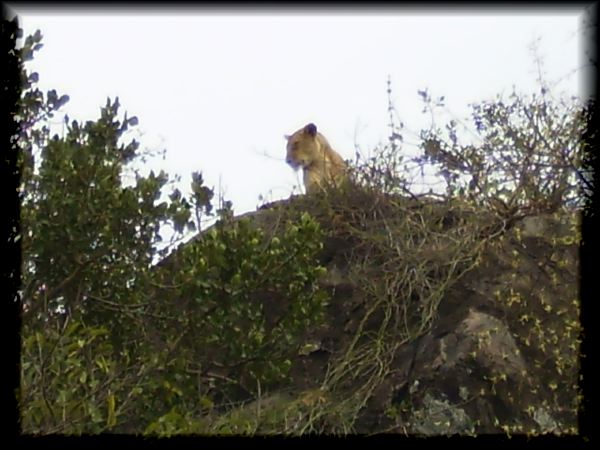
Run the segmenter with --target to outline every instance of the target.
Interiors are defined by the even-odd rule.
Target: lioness
[[[344,180],[346,171],[346,163],[338,153],[334,151],[326,139],[321,133],[317,132],[317,128],[313,123],[309,123],[304,127],[292,134],[283,136],[287,139],[287,150],[286,161],[290,166],[296,170],[302,167],[303,171],[303,180],[307,194],[317,192],[327,184],[339,185]]]

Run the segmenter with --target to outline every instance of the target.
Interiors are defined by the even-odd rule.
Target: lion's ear
[[[289,140],[291,137],[291,135],[284,134],[284,136],[283,134],[284,139]]]
[[[306,125],[304,129],[304,132],[314,137],[316,136],[317,132],[317,128],[315,124],[311,123],[310,123]]]

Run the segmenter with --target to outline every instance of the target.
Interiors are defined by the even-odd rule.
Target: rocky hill
[[[282,224],[307,212],[318,221],[325,235],[318,262],[327,269],[318,282],[329,295],[323,320],[316,327],[305,330],[291,363],[288,381],[265,387],[258,396],[243,393],[205,418],[206,432],[263,434],[278,433],[393,433],[435,435],[440,434],[521,433],[577,433],[579,354],[580,341],[578,263],[579,215],[569,212],[542,213],[506,218],[459,201],[395,197],[367,192],[354,192],[352,196],[338,197],[333,193],[322,196],[298,197],[264,206],[258,211],[233,220],[229,226],[242,219],[264,232],[267,240],[281,235]],[[285,298],[264,296],[261,300],[267,321],[275,324],[285,308]],[[178,250],[159,265],[166,276],[181,267]],[[221,377],[237,377],[235,367],[219,372]],[[203,234],[183,247],[203,239]],[[211,366],[209,357],[201,364]]]

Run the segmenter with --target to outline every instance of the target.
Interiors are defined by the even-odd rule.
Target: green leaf
[[[107,420],[106,424],[108,427],[112,427],[116,425],[115,400],[115,395],[111,393],[107,397]]]

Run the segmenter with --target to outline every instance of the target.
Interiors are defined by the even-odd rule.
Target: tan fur
[[[302,128],[291,135],[286,135],[287,143],[287,151],[286,162],[295,170],[303,168],[303,179],[307,195],[316,192],[331,184],[338,186],[346,177],[346,163],[338,153],[334,151],[324,136],[318,132],[315,125],[311,123]]]

